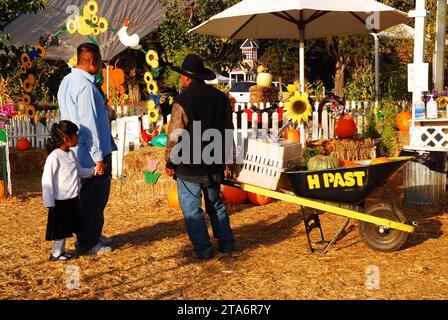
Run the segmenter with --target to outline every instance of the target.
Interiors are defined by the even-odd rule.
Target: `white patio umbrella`
[[[310,39],[336,35],[342,35],[370,33],[377,33],[394,25],[409,21],[407,14],[373,0],[244,0],[237,4],[212,17],[207,21],[188,31],[196,33],[234,39],[296,39],[300,41],[300,78],[301,90],[304,91],[304,41]]]

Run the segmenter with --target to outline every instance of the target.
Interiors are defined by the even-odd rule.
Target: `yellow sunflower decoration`
[[[97,23],[99,29],[101,33],[103,33],[107,31],[108,31],[109,27],[108,23],[106,19],[102,17],[103,18],[99,18],[98,23],[98,25]]]
[[[22,86],[23,90],[27,93],[31,93],[33,90],[34,85],[31,83],[29,79],[27,79],[23,81]]]
[[[302,121],[306,121],[312,114],[312,108],[308,98],[308,93],[301,93],[298,91],[296,91],[293,96],[288,99],[285,104],[284,108],[287,118],[294,123],[298,123]]]
[[[436,102],[437,102],[439,107],[443,107],[448,105],[448,97],[444,96],[443,96],[436,98]]]
[[[28,94],[24,94],[23,96],[22,94],[22,100],[25,105],[30,105],[31,101],[31,99],[29,95]]]
[[[75,19],[68,19],[66,23],[66,28],[69,34],[75,34],[77,31],[77,25],[78,25]]]
[[[159,121],[160,115],[157,109],[155,109],[148,112],[148,118],[151,123],[155,123]]]
[[[26,109],[26,116],[27,116],[31,119],[35,119],[36,115],[36,109],[32,106],[28,105]]]
[[[72,68],[74,68],[77,64],[77,55],[76,55],[72,57],[67,64]]]
[[[144,80],[146,84],[149,84],[153,82],[154,80],[152,74],[150,72],[146,72],[144,76]]]
[[[21,58],[21,65],[26,66],[27,66],[27,64],[31,62],[31,60],[28,54],[26,53],[22,53]]]
[[[154,81],[153,81],[147,85],[147,88],[149,93],[155,95],[153,96],[157,96],[157,95],[159,91],[157,83]]]
[[[157,69],[159,66],[159,58],[158,53],[154,50],[149,50],[146,55],[146,61],[152,68]]]
[[[156,109],[156,105],[154,100],[149,100],[147,103],[147,108],[148,112]]]
[[[36,52],[42,59],[45,58],[46,54],[46,52],[45,48],[44,48],[39,44],[35,46],[34,47],[34,48]]]

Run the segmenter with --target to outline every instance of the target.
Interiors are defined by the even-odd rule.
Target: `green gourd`
[[[308,160],[307,166],[308,170],[313,171],[317,171],[331,169],[339,168],[340,166],[340,162],[337,158],[330,156],[317,155]]]

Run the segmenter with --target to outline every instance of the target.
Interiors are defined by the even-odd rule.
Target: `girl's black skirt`
[[[60,240],[72,237],[74,233],[78,233],[79,229],[80,213],[79,197],[73,199],[67,200],[55,200],[55,206],[54,210],[49,210],[47,227],[46,234],[46,241]]]

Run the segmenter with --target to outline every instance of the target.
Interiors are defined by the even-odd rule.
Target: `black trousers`
[[[79,230],[77,234],[78,247],[81,252],[86,252],[93,248],[99,241],[104,224],[104,211],[108,202],[110,193],[112,173],[112,155],[105,156],[104,163],[107,165],[105,174],[101,176],[96,176],[90,179],[82,179],[81,183],[80,200],[81,213]]]

